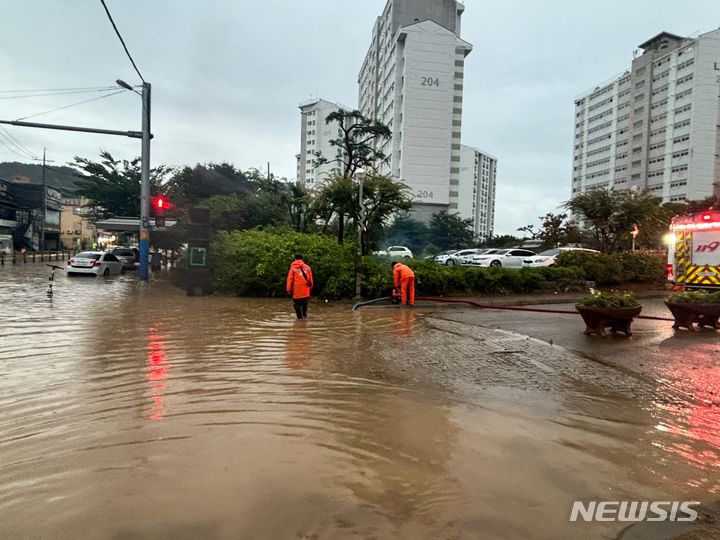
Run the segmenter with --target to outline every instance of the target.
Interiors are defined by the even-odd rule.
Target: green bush
[[[312,269],[315,283],[314,294],[337,297],[351,296],[354,289],[354,248],[352,244],[341,246],[331,237],[287,232],[279,234],[256,230],[220,232],[212,245],[213,261],[213,285],[215,290],[221,293],[242,296],[281,296],[285,294],[285,279],[295,253],[302,253]]]
[[[687,291],[671,294],[668,298],[668,302],[673,303],[707,304],[716,304],[720,303],[720,291],[710,293],[710,292],[699,290],[701,291]]]
[[[599,291],[593,291],[591,294],[585,297],[578,302],[577,305],[588,307],[615,308],[623,308],[636,307],[639,305],[630,292],[617,292],[603,293]]]
[[[354,265],[355,244],[339,246],[334,238],[290,232],[276,233],[258,230],[219,233],[212,246],[213,287],[219,293],[242,296],[281,296],[285,294],[285,280],[289,266],[296,252],[301,252],[313,270],[315,281],[313,296],[348,298],[354,296],[355,288]],[[408,259],[404,261],[415,271],[417,295],[437,296],[521,293],[552,288],[554,282],[583,279],[577,268],[567,267],[510,269],[506,268],[479,268],[438,265],[432,261]],[[389,295],[392,288],[391,258],[368,256],[363,259],[363,296],[373,298]]]
[[[665,258],[661,252],[649,251],[624,252],[610,255],[579,251],[570,251],[559,254],[556,261],[556,268],[570,268],[575,269],[578,275],[599,285],[613,285],[631,283],[663,283],[665,276]]]

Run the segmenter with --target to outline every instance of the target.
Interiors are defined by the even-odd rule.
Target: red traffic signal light
[[[159,195],[153,198],[153,206],[156,211],[161,212],[170,209],[172,205],[163,195]]]

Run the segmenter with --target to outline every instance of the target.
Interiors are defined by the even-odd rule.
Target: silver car
[[[117,247],[108,252],[114,255],[122,262],[125,269],[135,269],[136,265],[139,261],[139,254],[136,249],[130,248]]]
[[[471,257],[481,252],[481,249],[473,248],[475,249],[465,249],[457,251],[448,257],[445,264],[449,266],[458,265],[469,265]]]

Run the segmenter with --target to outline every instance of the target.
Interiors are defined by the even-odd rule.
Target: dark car
[[[134,269],[139,261],[139,250],[135,248],[116,247],[111,250],[110,253],[116,256],[123,264],[124,268]]]

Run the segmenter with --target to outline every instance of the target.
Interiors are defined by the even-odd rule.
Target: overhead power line
[[[100,0],[111,23],[130,61],[136,72],[144,84],[146,82],[143,77],[139,70],[128,49],[114,21],[104,0]]]
[[[42,92],[67,91],[92,90],[100,90],[104,88],[115,88],[113,87],[83,87],[61,88],[30,89],[16,90],[0,90],[0,93],[19,93]]]
[[[62,110],[81,105],[87,103],[100,100],[115,95],[122,93],[127,91],[125,89],[121,89],[101,96],[85,100],[71,104],[59,107],[38,113],[33,114],[22,117],[16,119],[16,121],[19,121]]]
[[[0,126],[0,130],[5,134],[5,139],[7,140],[9,139],[13,145],[19,149],[19,150],[33,158],[37,157],[35,153],[17,140],[4,126]]]
[[[20,95],[6,95],[0,96],[0,100],[10,100],[31,98],[40,97],[64,95],[75,94],[99,92],[104,92],[117,88],[112,86],[89,90],[77,90],[59,91],[39,93],[27,93]]]
[[[14,148],[8,144],[2,136],[0,136],[0,143],[10,151],[15,154],[27,160],[30,156],[27,155],[19,152]]]

